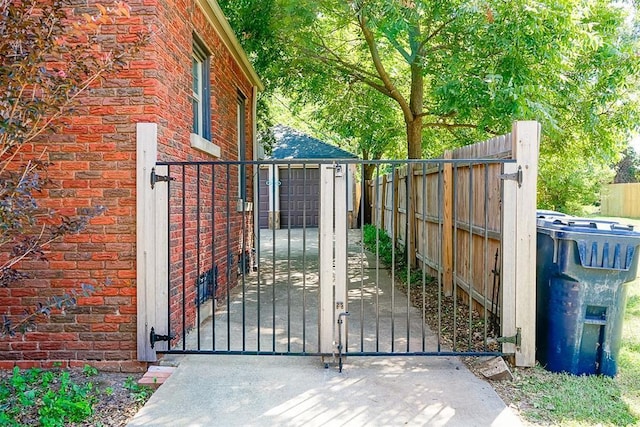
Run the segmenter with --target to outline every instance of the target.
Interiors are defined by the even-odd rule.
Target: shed
[[[276,125],[272,129],[276,142],[271,155],[266,159],[290,161],[276,164],[263,165],[260,170],[259,189],[259,228],[278,228],[282,225],[290,228],[317,227],[320,196],[320,181],[319,164],[328,160],[348,160],[358,158],[354,154],[284,125]],[[353,197],[349,204],[353,207]]]

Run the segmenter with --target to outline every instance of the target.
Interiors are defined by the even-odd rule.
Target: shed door
[[[282,228],[318,227],[319,204],[320,190],[320,177],[318,168],[312,168],[286,167],[280,169],[280,223]]]
[[[259,169],[259,194],[258,199],[259,219],[259,228],[264,229],[268,228],[269,206],[269,185],[266,185],[270,178],[269,175],[269,171],[266,169]]]

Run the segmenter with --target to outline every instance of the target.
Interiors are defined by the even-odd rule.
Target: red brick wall
[[[160,160],[217,160],[190,148],[191,107],[188,95],[191,89],[191,58],[192,32],[198,33],[212,53],[212,140],[222,149],[221,160],[237,160],[236,101],[238,89],[246,96],[246,126],[247,158],[252,159],[252,86],[193,0],[183,1],[161,0],[128,0],[132,7],[131,18],[120,18],[116,24],[103,28],[103,34],[117,41],[127,40],[150,25],[155,33],[153,40],[124,71],[96,86],[59,133],[48,138],[47,151],[52,165],[48,173],[53,183],[43,194],[42,203],[70,215],[81,213],[83,208],[100,205],[107,207],[106,213],[93,219],[86,231],[53,244],[47,261],[25,263],[33,278],[9,288],[0,288],[0,313],[18,314],[44,297],[79,289],[81,283],[93,284],[101,289],[89,298],[79,298],[77,307],[52,315],[50,320],[37,324],[37,331],[22,337],[0,339],[0,368],[19,366],[48,366],[57,361],[65,365],[81,365],[88,361],[99,368],[115,370],[139,370],[144,366],[136,362],[136,181],[136,122],[158,122]],[[227,213],[215,212],[222,215],[216,225],[216,250],[221,276],[226,277],[226,239],[226,227],[221,224]],[[189,241],[189,260],[185,267],[189,280],[196,282],[195,246]],[[242,219],[234,210],[228,214],[232,222],[232,243],[237,246]],[[227,190],[237,194],[237,179],[230,178],[231,185],[223,185],[216,197],[226,197]],[[206,241],[211,241],[211,226],[200,237]],[[210,253],[202,252],[202,259],[211,259]],[[216,179],[220,183],[227,180],[222,176]],[[195,227],[193,221],[188,225],[192,231]],[[189,199],[188,204],[195,205],[195,200]],[[177,256],[181,246],[171,256]]]
[[[159,91],[167,96],[160,101],[161,109],[170,113],[159,124],[159,150],[161,160],[204,161],[218,160],[188,147],[191,124],[191,48],[195,33],[211,54],[211,124],[212,142],[221,148],[221,161],[238,161],[237,132],[237,100],[239,91],[247,98],[244,111],[246,131],[246,159],[252,159],[252,87],[222,41],[211,28],[205,15],[193,2],[162,2],[159,13],[163,22],[170,23],[157,47],[157,61],[159,65]],[[217,266],[218,272],[218,297],[227,287],[227,280],[232,288],[236,282],[237,264],[228,266],[229,254],[237,261],[242,233],[242,214],[236,211],[238,188],[237,165],[220,165],[215,167],[214,189],[211,191],[213,169],[205,166],[200,170],[201,201],[196,201],[196,170],[189,167],[185,172],[185,212],[183,218],[181,170],[173,167],[170,175],[176,174],[177,181],[171,183],[172,193],[172,205],[170,241],[171,251],[170,291],[171,297],[170,321],[171,333],[175,335],[175,344],[183,337],[183,329],[187,331],[195,326],[196,319],[195,300],[197,275]],[[200,228],[196,221],[196,205],[200,207]],[[251,235],[251,222],[245,225],[245,236]],[[251,173],[249,169],[247,186],[252,189]],[[251,241],[246,237],[247,247],[251,249]],[[186,315],[184,325],[182,321],[183,309]],[[196,251],[201,256],[198,264]],[[185,225],[184,232],[181,225],[184,219]],[[212,211],[216,218],[211,221]],[[247,220],[253,216],[248,212]]]

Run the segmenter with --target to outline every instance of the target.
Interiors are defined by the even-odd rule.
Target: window
[[[245,123],[245,113],[246,99],[242,93],[238,92],[237,105],[237,126],[238,160],[242,162],[246,160],[246,146]],[[238,185],[239,190],[238,198],[246,202],[247,185],[246,174],[246,164],[240,164],[238,174]]]
[[[210,77],[209,73],[210,65],[210,58],[204,49],[201,43],[195,40],[193,45],[192,64],[192,111],[193,115],[192,132],[206,140],[211,140],[211,122],[210,99]]]

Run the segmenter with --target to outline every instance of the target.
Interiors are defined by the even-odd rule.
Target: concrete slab
[[[505,405],[489,385],[476,377],[456,357],[348,357],[341,374],[334,365],[326,369],[319,356],[252,356],[208,355],[170,356],[179,366],[134,418],[128,426],[325,426],[402,425],[453,426],[518,426],[523,424]],[[234,298],[216,308],[215,315],[201,314],[202,325],[186,336],[185,349],[210,349],[317,352],[318,324],[317,229],[261,232],[261,269],[235,290]],[[410,305],[406,297],[394,289],[389,276],[370,255],[362,252],[357,229],[350,232],[349,265],[349,312],[346,349],[353,352],[382,351],[403,352],[440,350],[437,336],[422,322],[422,313]]]
[[[521,426],[521,422],[501,400],[489,385],[476,377],[455,357],[395,357],[391,358],[357,357],[349,358],[341,374],[334,368],[324,369],[318,357],[238,356],[215,356],[184,356],[177,370],[151,398],[129,424],[130,427],[147,426],[363,426],[398,426],[403,425],[438,426]]]

